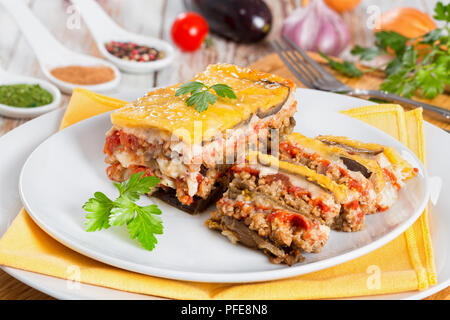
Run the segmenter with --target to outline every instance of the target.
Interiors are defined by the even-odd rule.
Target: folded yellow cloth
[[[181,299],[300,299],[337,298],[392,293],[424,289],[436,283],[436,275],[426,212],[403,234],[383,247],[357,259],[331,268],[305,275],[282,280],[248,284],[214,284],[177,281],[143,275],[116,268],[91,259],[75,252],[64,246],[45,233],[33,222],[23,208],[0,241],[0,264],[66,279],[78,279],[82,282],[126,291],[163,297]],[[420,108],[406,113],[398,105],[378,105],[347,110],[343,113],[364,121],[387,132],[406,145],[424,162],[423,120]],[[83,89],[75,90],[61,125],[61,129],[88,117],[122,106],[126,102],[95,94]]]

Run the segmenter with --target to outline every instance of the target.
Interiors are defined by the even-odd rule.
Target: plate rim
[[[177,280],[188,281],[216,283],[243,283],[277,280],[309,273],[321,270],[352,260],[368,253],[388,243],[401,234],[419,218],[426,206],[429,200],[430,190],[428,174],[422,163],[413,152],[399,141],[381,130],[356,119],[346,116],[352,121],[356,121],[370,130],[377,131],[377,134],[387,138],[396,140],[396,143],[402,146],[417,163],[424,176],[424,196],[420,204],[413,215],[404,221],[394,229],[376,240],[354,250],[333,257],[303,265],[293,266],[289,268],[263,271],[223,273],[212,273],[172,270],[168,272],[159,267],[144,266],[140,264],[122,260],[85,247],[83,248],[40,220],[38,213],[34,212],[25,198],[22,185],[24,173],[28,163],[34,154],[42,145],[56,136],[64,134],[65,129],[52,135],[37,146],[24,163],[19,176],[19,192],[21,200],[23,204],[36,224],[54,239],[73,250],[101,262],[123,269],[147,275]],[[106,117],[107,112],[84,120],[77,123],[70,127],[82,126],[85,121],[95,121],[101,117]],[[335,111],[329,112],[345,116]]]
[[[102,287],[81,283],[80,295],[68,290],[64,279],[44,275],[36,272],[21,270],[21,269],[0,265],[0,268],[13,277],[25,283],[38,290],[46,293],[58,299],[77,299],[81,298],[96,299],[108,297],[112,299],[125,298],[159,299],[159,297],[148,295],[133,293],[129,293],[110,288]],[[442,267],[436,270],[438,278],[438,283],[433,285],[422,291],[417,290],[404,292],[400,292],[388,294],[363,296],[366,299],[393,299],[397,300],[414,299],[421,299],[437,292],[450,285],[450,275],[446,274],[444,270],[450,269],[450,259],[435,251],[436,262],[442,262]],[[38,125],[43,125],[46,131],[45,135],[48,136],[58,131],[56,129],[49,132],[48,128],[53,127],[57,128],[64,112],[64,108],[60,108],[31,120],[24,124],[12,130],[0,137],[0,145],[10,136],[21,135],[28,130],[32,130]],[[427,147],[435,151],[437,150],[431,146],[433,141],[440,141],[444,139],[450,139],[446,132],[440,128],[424,120],[425,137]],[[354,97],[345,96],[345,107],[337,107],[338,111],[351,107],[356,107],[375,103]],[[450,205],[445,205],[440,202],[440,209],[430,216],[430,228],[434,224],[438,223],[439,218],[445,218],[443,211],[450,209]],[[448,239],[450,238],[443,233],[443,227],[432,233],[433,247],[437,250],[441,245],[438,239],[441,235]],[[113,96],[124,99],[129,99],[142,93],[140,89],[122,92]],[[316,90],[299,88],[298,90],[306,91],[306,94],[323,95],[324,93]],[[17,211],[12,212],[10,210],[3,212],[11,222],[17,215]],[[435,175],[443,170],[427,162],[431,172],[438,171],[433,173]],[[54,282],[55,288],[49,286],[46,282],[48,276]],[[93,292],[92,288],[105,290],[106,295],[102,296],[102,292]],[[24,146],[13,149],[15,153],[22,153]],[[32,149],[45,139],[32,142]],[[21,164],[24,162],[26,155],[19,158]],[[19,165],[13,168],[18,173],[20,169]],[[20,207],[19,198],[13,200]],[[355,295],[346,299],[359,299]],[[0,230],[6,226],[1,223]],[[11,183],[7,186],[11,187]]]

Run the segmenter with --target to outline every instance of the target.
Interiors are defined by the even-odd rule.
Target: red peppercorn
[[[143,45],[139,45],[133,42],[125,42],[111,41],[105,44],[106,50],[111,54],[119,58],[126,60],[142,62],[147,62],[156,60],[161,58],[165,55],[161,52],[154,48]]]

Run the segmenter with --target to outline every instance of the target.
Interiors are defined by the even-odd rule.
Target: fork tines
[[[314,61],[311,57],[297,46],[292,40],[283,35],[280,41],[275,40],[271,41],[271,45],[289,69],[303,84],[309,88],[323,89],[323,85],[325,85],[325,81],[329,82],[337,79],[327,71],[318,63]]]

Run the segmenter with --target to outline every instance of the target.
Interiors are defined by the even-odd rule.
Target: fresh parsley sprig
[[[186,101],[187,106],[194,106],[198,112],[202,112],[208,109],[209,104],[214,104],[217,100],[218,96],[224,98],[236,99],[237,98],[234,92],[231,87],[225,84],[216,84],[208,86],[198,81],[192,81],[184,84],[179,87],[175,92],[175,96],[190,94],[190,97]],[[213,90],[217,95],[212,94],[209,90]]]
[[[154,204],[146,206],[140,206],[135,203],[139,199],[141,194],[147,194],[161,181],[156,177],[144,177],[144,172],[133,173],[127,181],[120,183],[114,183],[119,192],[117,199],[113,201],[101,192],[95,192],[94,197],[89,199],[82,207],[87,212],[85,225],[86,231],[91,232],[103,229],[107,229],[111,226],[119,226],[126,225],[129,231],[130,237],[137,240],[144,248],[150,251],[154,249],[157,242],[155,234],[163,234],[163,228],[162,221],[160,218],[161,210]]]
[[[366,48],[356,45],[351,52],[362,60],[369,61],[380,55],[394,53],[394,58],[381,69],[386,75],[385,81],[380,85],[380,89],[389,92],[408,97],[418,94],[426,98],[431,99],[444,91],[446,85],[450,85],[450,4],[445,5],[439,1],[435,8],[434,19],[444,22],[444,26],[433,30],[418,38],[407,38],[393,31],[380,31],[375,34],[375,47]],[[353,69],[353,66],[330,62],[330,67],[349,77],[349,70]]]

